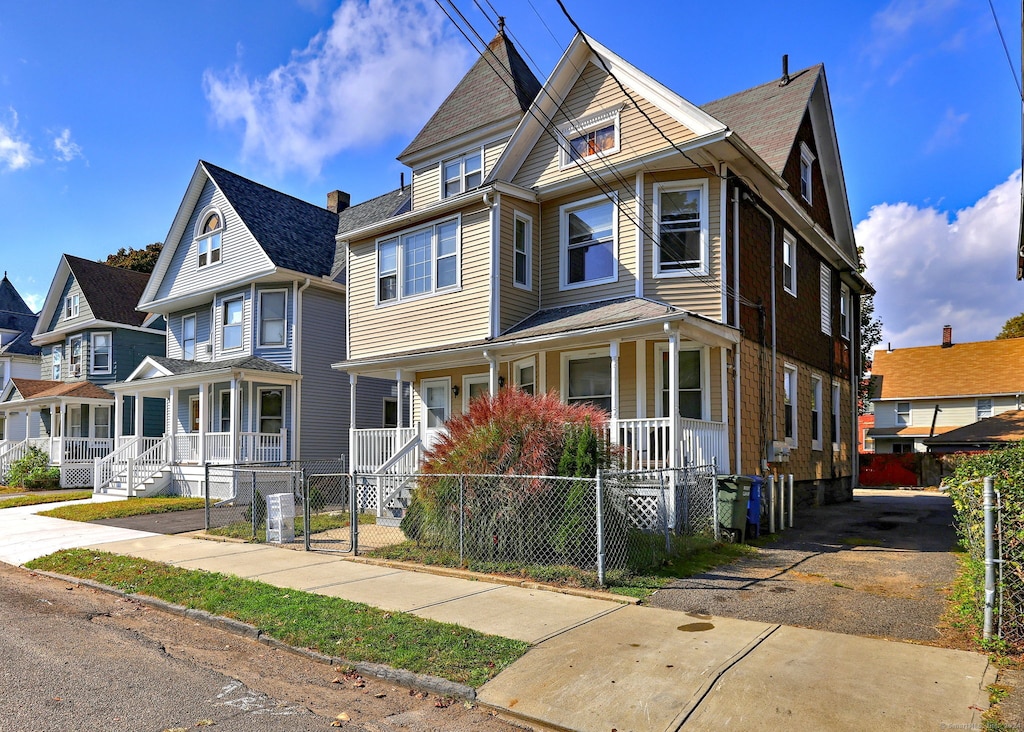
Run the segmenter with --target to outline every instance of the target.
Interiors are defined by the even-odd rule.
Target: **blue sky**
[[[202,158],[321,206],[329,189],[342,188],[357,202],[397,187],[401,167],[394,158],[471,64],[474,51],[432,2],[293,0],[63,3],[35,0],[30,3],[0,2],[0,264],[27,300],[40,305],[62,251],[99,259],[118,248],[163,241],[197,161]],[[739,0],[724,13],[722,4],[564,0],[584,31],[697,105],[779,76],[781,54],[789,53],[791,70],[825,62],[857,241],[864,247],[885,339],[897,347],[938,343],[943,323],[951,323],[956,341],[992,339],[1005,319],[1024,310],[1024,284],[1014,281],[1020,194],[1021,102],[986,0],[917,0],[765,3]],[[543,80],[574,34],[554,0],[482,0],[506,16],[509,32]],[[1016,67],[1021,59],[1019,3],[993,0]],[[485,39],[495,30],[471,0],[455,2]]]

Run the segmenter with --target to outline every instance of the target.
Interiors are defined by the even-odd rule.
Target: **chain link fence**
[[[999,491],[994,491],[996,516],[993,540],[995,548],[994,554],[997,561],[995,569],[995,629],[997,636],[1016,648],[1024,648],[1024,516],[1012,511],[1005,510],[1003,499]]]

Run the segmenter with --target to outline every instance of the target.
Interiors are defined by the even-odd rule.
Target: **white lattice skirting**
[[[93,463],[89,462],[64,463],[60,468],[60,484],[62,488],[93,487]]]

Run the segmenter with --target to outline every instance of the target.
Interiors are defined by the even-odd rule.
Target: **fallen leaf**
[[[342,679],[340,678],[334,678],[331,683],[334,684],[338,684],[342,683]]]
[[[347,713],[343,712],[336,716],[336,720],[345,721],[349,721],[350,717]]]

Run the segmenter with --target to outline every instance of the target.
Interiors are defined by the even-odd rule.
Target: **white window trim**
[[[78,317],[80,313],[80,294],[70,294],[65,297],[64,315],[64,319],[72,319]]]
[[[444,200],[458,196],[480,187],[483,182],[485,174],[484,166],[485,156],[485,148],[482,144],[480,147],[467,150],[462,153],[444,159],[439,162],[439,200]],[[457,161],[460,163],[460,181],[462,189],[459,193],[446,196],[445,191],[446,180],[445,173],[445,166]],[[480,172],[481,183],[471,188],[467,188],[466,181],[465,159],[478,153],[480,157]]]
[[[990,397],[981,397],[976,399],[975,410],[976,408],[976,420],[986,419],[995,415],[995,407],[994,400]],[[988,402],[988,411],[989,413],[986,418],[981,415],[981,402],[985,401]]]
[[[187,416],[187,423],[188,433],[195,434],[201,431],[201,423],[200,400],[199,395],[189,395],[189,410]],[[193,414],[198,415],[196,422],[193,422]]]
[[[840,385],[838,381],[832,381],[831,388],[832,400],[832,417],[835,427],[835,435],[836,439],[832,442],[833,451],[838,452],[840,449],[842,429],[841,410],[841,396]]]
[[[278,434],[276,433],[262,433],[262,423],[263,415],[262,411],[263,401],[263,395],[268,392],[281,391],[281,429],[286,429],[286,420],[288,412],[286,405],[286,392],[284,386],[276,386],[272,387],[259,387],[257,390],[256,431],[261,434]]]
[[[709,275],[710,249],[709,216],[709,187],[707,179],[685,180],[662,183],[655,183],[653,194],[654,200],[653,221],[654,225],[653,254],[653,275],[655,279],[700,276]],[[661,272],[660,248],[657,244],[660,240],[661,192],[675,192],[687,190],[699,190],[701,194],[700,219],[700,262],[699,267]]]
[[[840,334],[843,339],[850,340],[852,331],[851,314],[852,307],[850,291],[847,285],[841,283],[840,298]]]
[[[61,380],[63,375],[63,360],[64,344],[55,344],[51,351],[51,372],[52,380],[57,381]]]
[[[206,206],[198,217],[196,222],[193,236],[196,247],[196,263],[197,269],[206,269],[210,267],[214,267],[222,262],[224,257],[224,240],[223,233],[225,229],[225,219],[221,210],[214,206]],[[205,264],[199,264],[200,246],[202,241],[220,233],[220,242],[218,249],[220,253],[216,262],[209,262],[209,255]],[[212,214],[217,214],[220,226],[212,232],[203,232],[202,229],[205,223]]]
[[[381,424],[384,429],[394,429],[402,426],[398,424],[391,426],[387,425],[388,419],[387,421],[388,404],[394,404],[395,408],[396,420],[397,418],[397,413],[398,397],[383,397],[382,402],[382,417]]]
[[[800,195],[808,204],[812,204],[813,176],[813,164],[816,158],[814,154],[806,144],[805,142],[801,142],[800,148],[800,155],[801,163],[800,168],[801,186]],[[803,195],[803,179],[804,165],[806,167],[808,178],[806,195]]]
[[[710,418],[711,409],[710,392],[710,349],[705,346],[688,346],[681,344],[679,348],[680,353],[687,351],[701,351],[701,420],[707,422]],[[663,411],[661,394],[667,387],[664,382],[661,366],[662,355],[669,352],[669,343],[656,343],[654,353],[655,391],[655,416],[660,418],[670,416],[662,413]]]
[[[462,237],[461,214],[438,220],[426,225],[418,225],[377,239],[375,245],[375,268],[374,272],[375,294],[376,307],[386,307],[400,303],[414,301],[433,296],[437,294],[459,292],[462,287]],[[456,222],[456,280],[454,284],[438,288],[436,283],[437,247],[436,234],[432,233],[431,240],[431,290],[409,296],[403,296],[402,255],[403,257],[402,240],[406,235],[429,228],[436,232],[437,228],[449,222]],[[397,241],[396,278],[397,297],[385,301],[380,300],[380,251],[382,243]]]
[[[579,289],[604,284],[618,282],[619,257],[618,253],[619,235],[618,212],[618,192],[613,192],[611,196],[599,195],[565,204],[559,207],[559,287],[560,291]],[[602,202],[610,202],[612,206],[612,240],[613,274],[608,277],[575,283],[568,283],[568,215],[576,210],[589,207]]]
[[[89,370],[91,374],[104,375],[112,373],[113,348],[112,339],[112,333],[108,331],[93,332],[90,336],[89,361],[90,360]],[[96,348],[94,344],[94,339],[98,336],[107,336],[108,345],[107,347],[108,363],[105,369],[97,369],[95,363]]]
[[[230,432],[231,412],[230,401],[231,393],[230,389],[221,390],[217,400],[218,408],[218,422],[219,432]],[[223,429],[225,420],[228,422],[228,430]]]
[[[909,401],[898,401],[894,403],[894,422],[895,426],[912,426],[913,422],[913,404]],[[900,404],[904,404],[908,405],[908,409],[906,411],[906,422],[900,423],[900,412],[899,408]]]
[[[528,291],[532,291],[533,247],[533,217],[518,210],[514,212],[513,221],[513,230],[512,235],[513,245],[512,278],[514,287]],[[521,283],[516,280],[516,259],[518,252],[516,248],[516,223],[520,221],[524,222],[526,234],[526,247],[525,251],[526,259],[526,279],[525,283]]]
[[[560,148],[559,159],[559,169],[563,170],[577,166],[577,161],[571,157],[571,141],[594,130],[607,126],[608,122],[612,122],[614,126],[614,136],[615,140],[612,149],[600,152],[580,158],[580,162],[596,160],[619,152],[621,128],[620,119],[620,111],[624,105],[619,105],[613,108],[603,110],[587,117],[565,123],[558,127]]]
[[[560,369],[560,400],[564,403],[568,403],[568,398],[569,364],[571,361],[599,357],[610,357],[610,347],[599,347],[601,348],[563,352],[560,355],[561,368]],[[610,386],[614,390],[616,387],[614,383]]]
[[[220,348],[221,352],[234,352],[243,350],[245,345],[245,299],[243,295],[239,295],[226,298],[221,302],[219,315],[220,343]],[[240,342],[238,346],[229,347],[225,346],[225,332],[227,325],[225,321],[228,305],[236,301],[240,303],[242,309],[241,316],[241,321],[238,326],[240,334]]]
[[[812,394],[811,413],[812,427],[817,427],[817,440],[812,437],[811,446],[811,450],[822,451],[824,442],[823,437],[824,420],[823,417],[823,379],[819,376],[812,373],[811,378]],[[815,404],[817,408],[815,411]]]
[[[418,395],[421,434],[425,436],[431,431],[439,431],[445,429],[441,427],[429,427],[428,406],[425,400],[425,395],[429,386],[443,385],[445,395],[445,410],[446,414],[444,419],[446,423],[452,416],[452,408],[451,377],[438,377],[420,380]]]
[[[467,413],[469,409],[470,399],[470,386],[473,384],[483,384],[489,388],[490,378],[487,372],[482,374],[469,374],[463,376],[461,389],[462,403],[462,413]]]
[[[196,360],[198,345],[198,323],[196,314],[193,313],[182,317],[181,336],[181,342],[182,356],[183,360]],[[192,351],[191,359],[187,356],[185,346],[186,342],[185,331],[185,323],[191,319],[193,326]]]
[[[789,381],[789,375],[792,374],[792,394],[791,399],[792,431],[792,436],[785,436],[785,412],[783,412],[783,433],[787,444],[793,447],[798,446],[799,442],[798,438],[799,432],[799,370],[796,365],[784,362],[784,380],[783,384],[784,408],[785,410],[785,399],[788,391],[786,386]]]
[[[256,330],[258,347],[286,347],[288,342],[288,291],[285,289],[268,289],[258,291],[258,313]],[[273,342],[267,343],[263,342],[263,332],[262,328],[263,318],[263,297],[268,294],[282,294],[284,297],[284,307],[282,319],[284,326],[282,331],[284,339],[280,342]],[[243,319],[244,317],[244,307],[243,309]]]
[[[67,352],[68,375],[71,377],[78,377],[83,375],[84,347],[84,342],[81,335],[77,335],[69,337],[66,354]],[[75,341],[79,341],[79,361],[77,365],[77,373],[72,359]]]
[[[521,386],[520,374],[522,369],[526,368],[533,367],[534,371],[533,383],[534,395],[538,395],[540,393],[539,389],[537,363],[536,357],[533,356],[515,361],[512,365],[512,375],[513,383],[517,386]]]
[[[797,244],[795,236],[787,230],[784,230],[783,239],[782,275],[783,290],[796,298],[797,295]],[[791,286],[787,286],[785,282],[785,270],[787,255],[792,276]]]

